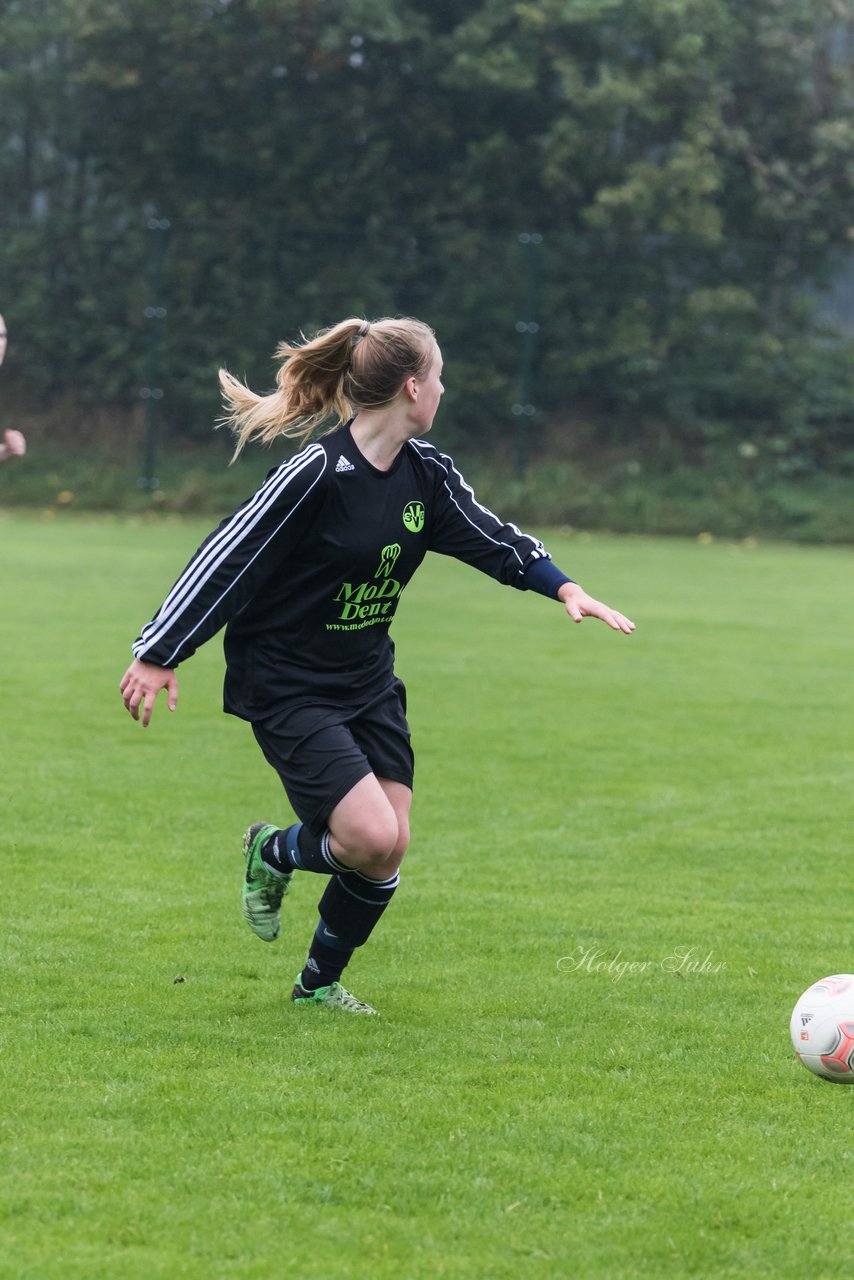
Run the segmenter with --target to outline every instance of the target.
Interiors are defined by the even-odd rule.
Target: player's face
[[[425,377],[417,380],[418,396],[414,406],[414,414],[419,430],[424,432],[430,429],[444,391],[442,380],[443,361],[440,349],[436,346],[432,363],[429,371]]]

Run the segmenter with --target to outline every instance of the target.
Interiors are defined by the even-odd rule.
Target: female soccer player
[[[408,845],[413,765],[403,683],[394,675],[390,628],[402,593],[428,550],[456,557],[504,583],[561,600],[573,621],[595,616],[626,635],[635,630],[628,618],[595,600],[555,567],[542,544],[480,505],[449,457],[425,442],[443,393],[441,354],[432,329],[416,319],[346,320],[299,345],[281,344],[276,392],[260,397],[223,370],[220,378],[238,453],[248,441],[292,437],[304,445],[294,457],[271,471],[258,491],[205,540],[132,648],[136,657],[120,683],[125,708],[147,727],[159,690],[166,689],[170,711],[177,706],[176,666],[225,625],[225,711],[248,720],[267,760],[278,773],[299,821],[285,828],[255,821],[244,836],[243,916],[259,938],[273,942],[280,932],[281,903],[296,870],[330,877],[319,901],[320,920],[291,996],[298,1006],[320,1005],[368,1015],[377,1012],[345,990],[339,980],[355,949],[366,942],[399,884],[399,868]],[[335,414],[339,424],[312,443],[311,436]]]

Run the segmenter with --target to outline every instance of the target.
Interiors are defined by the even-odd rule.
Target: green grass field
[[[396,627],[399,673],[407,680],[418,765],[411,850],[395,904],[348,974],[348,986],[383,1010],[378,1020],[294,1009],[287,997],[312,929],[322,880],[298,876],[278,943],[262,945],[240,919],[241,835],[249,820],[290,815],[247,726],[220,714],[220,642],[215,641],[183,668],[177,715],[159,704],[147,732],[125,715],[117,690],[133,639],[206,531],[203,523],[14,515],[0,519],[3,870],[0,1155],[0,1276],[49,1280],[297,1277],[301,1280],[531,1280],[657,1277],[828,1277],[844,1270],[853,1223],[854,1090],[815,1080],[792,1057],[788,1014],[802,989],[826,973],[854,970],[850,845],[854,829],[851,550],[582,536],[547,538],[559,564],[639,624],[631,639],[590,621],[576,628],[547,600],[502,589],[462,566],[431,557],[406,595]]]

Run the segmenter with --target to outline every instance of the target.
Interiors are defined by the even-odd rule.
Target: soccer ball
[[[790,1034],[798,1058],[810,1071],[823,1078],[838,1083],[854,1084],[854,974],[838,974],[821,979],[808,988],[795,1005],[790,1024]]]

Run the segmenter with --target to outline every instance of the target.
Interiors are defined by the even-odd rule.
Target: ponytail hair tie
[[[370,329],[370,322],[366,320],[360,324],[359,330],[352,336],[350,343],[350,361],[352,361],[354,351],[356,347],[368,333]]]

